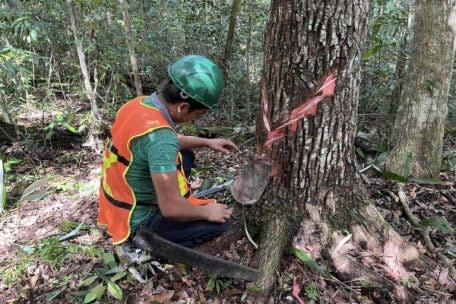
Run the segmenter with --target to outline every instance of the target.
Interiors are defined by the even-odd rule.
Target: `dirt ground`
[[[113,249],[108,236],[96,225],[98,180],[101,160],[99,154],[77,143],[73,149],[52,148],[49,144],[23,149],[14,144],[5,151],[23,161],[6,174],[9,197],[7,209],[0,217],[0,303],[83,303],[89,291],[98,284],[107,286],[106,282],[98,276],[93,283],[86,286],[80,286],[84,279],[93,276],[104,267],[118,263],[109,259]],[[396,283],[411,291],[410,303],[456,303],[455,283],[450,274],[456,260],[456,242],[454,230],[456,223],[456,173],[454,169],[440,174],[441,185],[409,183],[404,186],[404,191],[408,199],[411,212],[421,220],[428,219],[428,227],[432,241],[436,248],[434,253],[429,252],[419,230],[424,228],[414,227],[407,218],[402,207],[391,194],[397,193],[396,183],[380,176],[371,170],[364,172],[363,182],[367,185],[371,198],[389,223],[393,225],[403,237],[416,245],[421,253],[439,262],[441,266],[432,273],[415,273],[416,282],[405,281]],[[162,265],[165,272],[160,272],[147,283],[140,283],[129,273],[115,281],[122,291],[122,300],[117,300],[105,289],[97,303],[253,303],[254,286],[211,276],[201,271],[170,262]],[[281,270],[273,295],[275,303],[395,303],[394,291],[378,287],[363,286],[363,282],[342,282],[336,279],[337,273],[328,278],[311,271],[306,265],[288,252],[283,258]],[[202,180],[222,181],[233,177],[252,156],[252,134],[250,130],[240,129],[233,125],[230,135],[240,146],[240,152],[235,155],[222,157],[206,150],[197,153],[199,167],[205,167],[199,173]],[[256,251],[241,228],[239,238],[225,240],[221,238],[203,246],[202,251],[245,264],[251,263]],[[48,182],[44,186],[46,194],[42,199],[18,202],[25,188],[33,182],[45,178]],[[235,208],[235,228],[243,226],[242,212],[228,193],[220,193],[217,198]],[[61,242],[57,239],[84,222],[77,235]],[[456,151],[456,144],[454,139],[446,139],[446,151]],[[441,255],[446,257],[450,264],[443,264]],[[39,163],[27,156],[33,154]],[[301,302],[292,294],[299,295]]]

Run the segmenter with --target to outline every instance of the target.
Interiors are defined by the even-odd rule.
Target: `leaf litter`
[[[38,201],[25,201],[16,207],[10,207],[0,219],[0,265],[2,270],[10,270],[21,266],[20,252],[22,246],[33,246],[42,238],[63,235],[59,227],[63,220],[70,220],[80,223],[84,222],[94,229],[97,209],[96,194],[81,195],[74,189],[67,189],[68,185],[64,185],[57,189],[50,189],[52,193]],[[102,264],[102,258],[79,253],[73,255],[63,264],[51,267],[37,258],[25,266],[25,274],[13,285],[6,285],[4,275],[0,279],[0,302],[9,303],[17,299],[24,303],[43,303],[48,299],[50,303],[72,303],[80,291],[77,285],[85,275]],[[155,279],[145,284],[129,283],[125,276],[117,281],[123,292],[133,303],[148,303],[156,297],[170,303],[240,303],[253,303],[244,284],[236,283],[217,294],[206,290],[209,278],[206,273],[191,269],[184,274],[178,267],[172,267],[163,273],[159,273]],[[308,286],[315,286],[319,298],[330,303],[348,303],[347,295],[339,284],[315,272],[309,272],[306,265],[291,254],[286,254],[282,262],[282,268],[274,294],[274,303],[284,303],[299,298],[306,302],[310,299],[303,290]],[[455,191],[456,172],[441,173],[440,179],[448,183],[432,185],[407,184],[403,189],[409,198],[411,211],[422,220],[440,218],[445,218],[452,228],[456,227]],[[385,189],[395,190],[394,183],[377,176],[370,176],[369,193],[388,221],[406,237],[417,245],[430,258],[435,259],[422,244],[421,235],[405,220],[400,206],[385,193]],[[202,151],[197,152],[199,164],[210,165],[214,168],[201,175],[201,179],[226,180],[233,178],[235,173],[252,164],[252,146],[241,146],[237,156],[222,156]],[[55,164],[55,158],[70,151],[52,151],[44,162],[47,169],[41,176],[50,173],[68,178],[68,184],[77,182],[88,183],[98,179],[97,173],[99,158],[86,150],[83,163],[76,170],[71,162],[64,164]],[[446,266],[431,272],[417,272],[416,277],[425,292],[416,303],[444,303],[454,289],[454,282]],[[227,238],[218,238],[200,250],[248,265],[254,260],[254,248],[242,233],[222,245]],[[432,227],[431,235],[437,249],[446,254],[454,266],[456,259],[456,242],[454,234],[441,228],[437,224]],[[369,303],[375,299],[381,303],[382,294],[368,287],[368,282],[350,282],[354,296],[351,303]],[[112,247],[106,235],[86,242],[108,252],[112,252]],[[234,201],[228,192],[220,192],[215,197],[220,201],[235,206]],[[122,303],[113,298],[105,296],[99,303]],[[76,235],[67,244],[77,244],[84,238]],[[256,197],[247,197],[245,201],[254,200]],[[235,216],[239,217],[240,207],[236,207],[238,212]],[[65,284],[66,277],[73,278]],[[440,226],[449,227],[442,221]],[[25,163],[19,166],[30,166]]]

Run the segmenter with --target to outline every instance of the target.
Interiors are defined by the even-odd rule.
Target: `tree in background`
[[[139,73],[139,69],[133,41],[133,37],[131,25],[131,21],[126,0],[119,0],[121,7],[123,17],[125,24],[126,39],[129,52],[130,56],[130,60],[132,68],[135,89],[137,97],[142,95],[142,87]]]
[[[240,0],[233,0],[232,2],[230,15],[230,19],[226,37],[225,45],[223,53],[220,64],[224,73],[225,79],[225,83],[227,82],[229,67],[229,61],[232,55],[233,49],[233,42],[235,34],[236,22],[237,18],[240,8]]]
[[[404,81],[400,100],[391,134],[390,144],[391,148],[386,164],[387,170],[403,175],[411,175],[415,177],[437,177],[441,167],[444,130],[448,109],[447,105],[449,89],[453,71],[454,51],[454,30],[456,26],[454,1],[417,0],[415,5],[416,13],[411,55],[407,74]]]
[[[92,112],[96,119],[98,115],[98,107],[96,101],[96,88],[93,88],[91,82],[85,54],[81,38],[80,37],[73,5],[72,0],[66,0],[70,20],[71,28],[73,34],[80,66],[82,76],[87,98],[90,102]]]

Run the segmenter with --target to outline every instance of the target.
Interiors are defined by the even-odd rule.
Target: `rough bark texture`
[[[134,83],[137,97],[138,96],[142,95],[142,88],[139,74],[139,70],[133,40],[131,25],[131,21],[130,16],[128,10],[128,3],[124,0],[119,0],[120,3],[125,24],[126,38],[128,48],[130,56],[130,60],[132,68]]]
[[[409,174],[416,177],[436,177],[440,171],[445,119],[448,111],[447,103],[450,83],[453,70],[454,50],[454,34],[448,22],[454,22],[449,17],[454,7],[454,0],[417,0],[415,5],[416,13],[411,55],[408,72],[405,81],[392,131],[390,144],[392,148],[387,161],[387,169],[402,175]],[[412,158],[411,169],[409,173],[405,162]]]
[[[277,173],[272,179],[261,206],[261,218],[265,220],[262,226],[260,249],[258,253],[261,274],[258,283],[266,296],[271,289],[284,247],[292,237],[293,245],[305,250],[315,257],[329,259],[341,276],[364,278],[370,281],[374,280],[358,261],[341,254],[332,258],[329,253],[343,237],[343,230],[353,232],[353,242],[346,246],[341,252],[357,246],[373,251],[382,259],[386,251],[396,258],[403,254],[405,247],[398,234],[391,230],[376,209],[364,201],[365,196],[357,174],[354,151],[360,78],[360,65],[361,51],[367,28],[367,17],[370,10],[370,0],[316,1],[272,1],[264,48],[264,81],[266,85],[272,129],[279,125],[291,110],[306,99],[317,87],[322,79],[330,72],[337,75],[337,85],[335,94],[319,106],[317,115],[299,122],[297,132],[275,143],[270,151],[263,147],[265,130],[261,114],[257,122],[258,139],[257,154],[265,154],[275,162]],[[404,261],[416,256],[416,251],[411,250],[409,256],[396,260]],[[405,269],[398,276],[406,274]]]

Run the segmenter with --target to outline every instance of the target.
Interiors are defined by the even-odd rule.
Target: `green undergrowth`
[[[78,235],[80,230],[88,230],[91,228],[87,225],[72,221],[63,221],[59,228],[66,234],[62,236],[56,236],[42,239],[30,246],[23,246],[16,251],[15,258],[0,265],[0,276],[4,285],[11,286],[12,284],[21,282],[27,274],[27,268],[32,267],[33,264],[44,263],[48,265],[53,269],[64,267],[66,263],[71,261],[77,254],[79,260],[82,256],[88,258],[102,258],[105,253],[102,249],[94,245],[88,245],[70,242],[66,240],[62,241],[62,238],[71,238],[70,234],[76,230]]]

